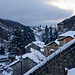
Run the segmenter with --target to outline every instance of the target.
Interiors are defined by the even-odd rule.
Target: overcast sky
[[[0,0],[0,18],[13,20],[16,21],[17,21],[25,25],[34,26],[39,26],[40,24],[43,25],[55,25],[59,22],[66,18],[71,17],[73,14],[74,16],[75,10],[75,0]]]

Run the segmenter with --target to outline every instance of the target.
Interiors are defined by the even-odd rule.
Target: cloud
[[[73,16],[75,13],[75,7],[74,9],[75,5],[75,0],[49,0],[47,3],[55,6],[62,9],[71,10],[73,11]]]
[[[38,25],[42,24],[43,25],[48,24],[49,25],[57,22],[58,20],[63,19],[72,15],[72,11],[70,10],[66,10],[58,8],[52,5],[47,4],[47,2],[50,0],[0,0],[0,16],[1,18],[5,18],[15,20],[20,22],[24,24],[25,25]]]

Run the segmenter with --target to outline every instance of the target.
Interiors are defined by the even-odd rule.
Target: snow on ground
[[[37,32],[36,35],[40,37],[42,33],[41,31],[39,32]]]
[[[68,70],[68,74],[66,75],[75,75],[75,68],[71,68],[73,69]]]
[[[32,48],[30,49],[31,53],[27,53],[22,56],[23,59],[27,58],[27,57],[32,60],[36,63],[37,63],[37,64],[41,62],[45,59],[47,58],[40,52]],[[20,60],[20,56],[16,56],[16,59],[18,59],[13,62],[9,64],[9,67],[19,62]]]
[[[32,48],[30,49],[31,53],[27,53],[22,56],[23,58],[24,59],[28,57],[29,58],[38,64],[39,63],[45,59],[46,57],[45,56],[41,54],[42,53],[38,51]]]
[[[36,42],[37,41],[42,41],[42,37],[43,31],[39,31],[41,32],[37,32],[35,35]]]
[[[29,74],[34,72],[35,70],[44,65],[47,61],[51,60],[54,56],[58,55],[59,53],[63,51],[71,45],[75,43],[75,39],[73,39],[73,40],[69,42],[59,49],[53,53],[45,59],[40,63],[34,67],[24,74],[25,75],[29,75]],[[71,75],[72,75],[72,74],[71,73]]]
[[[38,36],[35,36],[35,40],[38,41],[40,40]]]
[[[13,69],[9,67],[9,66],[4,63],[0,63],[0,75],[12,75],[13,71]]]
[[[66,32],[58,36],[69,36],[74,37],[75,33],[75,31],[70,31]]]

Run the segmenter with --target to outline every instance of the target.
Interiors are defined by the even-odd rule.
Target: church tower
[[[59,35],[63,33],[63,28],[64,24],[63,23],[59,23],[57,24],[58,28],[58,33]]]

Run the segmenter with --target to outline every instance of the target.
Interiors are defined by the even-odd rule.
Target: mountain
[[[11,38],[13,31],[14,30],[16,25],[20,25],[18,26],[23,30],[24,30],[25,41],[27,39],[28,39],[27,42],[24,43],[26,44],[30,43],[35,40],[33,32],[29,26],[25,26],[18,22],[10,20],[4,19],[0,19],[0,37],[1,39],[5,39],[6,40],[11,39]]]
[[[69,18],[64,20],[64,21],[61,22],[64,23],[64,28],[67,28],[69,30],[75,30],[75,16],[73,16]]]
[[[19,25],[22,30],[25,26],[20,23],[18,23],[18,22],[6,19],[0,19],[0,23],[1,23],[7,26],[8,27],[14,28],[16,25]]]
[[[1,19],[0,17],[0,38],[3,39],[7,40],[8,38],[8,36],[12,36],[11,35],[16,25],[19,25],[21,29],[24,29],[24,27],[27,27],[18,22],[6,19]],[[9,35],[8,35],[8,34],[9,34]]]

